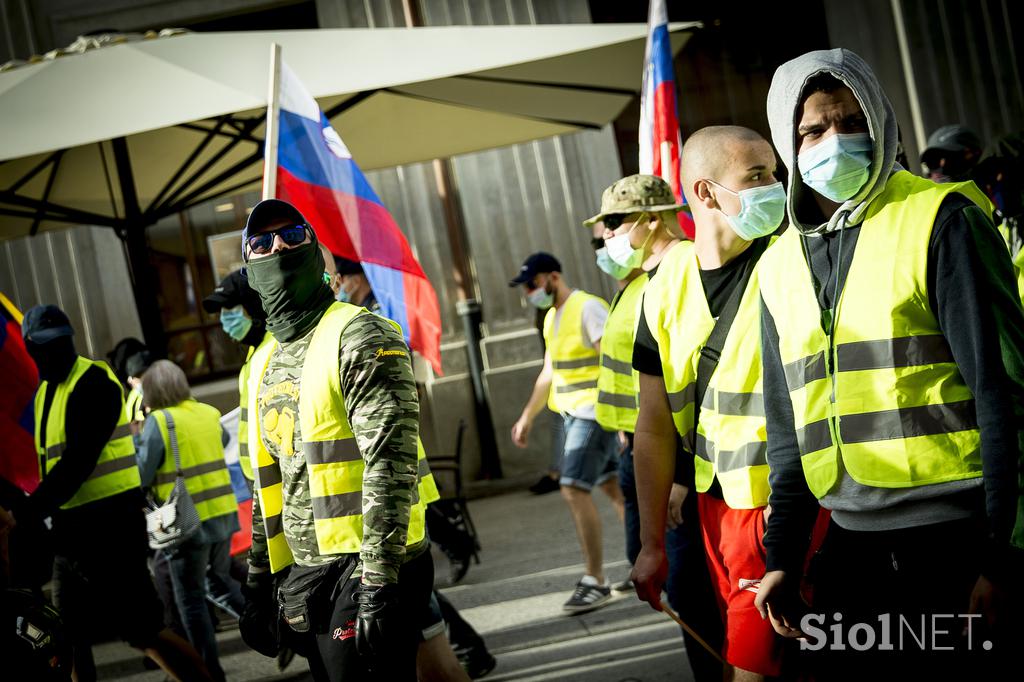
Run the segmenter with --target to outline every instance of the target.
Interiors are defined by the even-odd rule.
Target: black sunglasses
[[[298,246],[305,240],[309,226],[305,224],[296,224],[282,227],[272,231],[256,234],[248,237],[247,244],[251,252],[258,255],[264,255],[271,252],[276,236],[280,236],[283,242],[290,247]]]
[[[620,227],[627,215],[623,214],[609,214],[603,217],[602,222],[605,228],[612,231]]]

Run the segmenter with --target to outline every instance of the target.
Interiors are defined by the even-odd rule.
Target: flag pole
[[[272,42],[271,47],[269,80],[268,89],[268,103],[266,121],[264,165],[262,199],[276,198],[278,145],[279,135],[280,95],[281,45]]]

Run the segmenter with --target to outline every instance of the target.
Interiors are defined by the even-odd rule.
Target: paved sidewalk
[[[464,616],[484,636],[499,665],[485,680],[645,681],[692,680],[678,629],[666,616],[652,611],[632,594],[616,596],[609,606],[581,616],[564,616],[561,609],[582,573],[581,557],[568,510],[557,493],[537,496],[521,491],[471,501],[470,510],[482,539],[481,565],[474,564],[461,584],[442,589]],[[223,665],[229,680],[309,680],[308,669],[300,657],[283,673],[277,672],[275,662],[246,649],[235,629],[218,635]],[[163,674],[142,669],[141,657],[121,643],[110,643],[95,648],[101,679],[161,682]],[[603,497],[597,501],[604,525],[605,568],[612,583],[625,579],[627,572],[622,529],[609,502]],[[438,576],[447,576],[446,560],[438,559]]]

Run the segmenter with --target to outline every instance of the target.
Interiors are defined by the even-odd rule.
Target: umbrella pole
[[[148,226],[143,218],[136,191],[127,143],[124,136],[111,141],[119,183],[124,204],[125,217],[118,232],[124,244],[133,286],[133,291],[142,332],[146,345],[159,357],[166,357],[167,341],[163,326],[159,301],[156,294],[157,289],[149,259],[145,231]]]

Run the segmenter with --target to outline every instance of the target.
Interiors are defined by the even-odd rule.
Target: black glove
[[[247,646],[265,656],[276,657],[280,648],[277,607],[275,598],[276,584],[274,576],[268,571],[256,573],[250,571],[242,588],[242,593],[245,599],[245,606],[238,622],[240,635]]]
[[[398,584],[389,584],[381,586],[361,584],[355,591],[355,600],[358,604],[356,623],[356,648],[360,656],[373,660],[379,660],[394,652],[394,643],[400,624]]]

